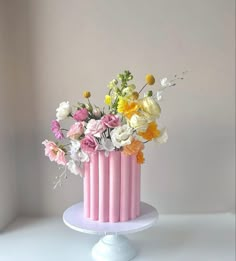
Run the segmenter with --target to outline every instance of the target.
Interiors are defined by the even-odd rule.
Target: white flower
[[[66,118],[71,114],[72,110],[72,109],[68,101],[66,102],[64,102],[60,103],[59,107],[56,110],[56,116],[58,121],[62,120]]]
[[[119,126],[113,129],[111,133],[111,139],[113,143],[113,145],[117,148],[119,148],[126,145],[131,144],[132,140],[132,137],[133,129],[131,128],[126,124],[122,126]]]
[[[153,140],[156,142],[160,144],[166,143],[168,139],[168,136],[166,128],[164,128],[160,130],[161,133],[159,137]]]
[[[89,155],[83,151],[81,151],[83,150],[79,151],[78,156],[80,162],[89,162]]]
[[[93,111],[93,115],[97,118],[100,118],[101,116],[101,112],[99,108],[95,108]]]
[[[99,148],[97,149],[102,150],[106,151],[105,152],[105,156],[107,156],[110,154],[108,153],[112,151],[116,148],[115,147],[110,139],[104,138],[102,138],[100,142]]]
[[[80,150],[80,142],[77,140],[71,140],[70,152],[70,156],[72,160],[76,161],[80,164],[82,162],[87,162],[89,161],[89,157],[88,154]]]
[[[132,84],[122,90],[122,95],[125,96],[130,96],[133,92],[136,87],[134,84]]]
[[[83,173],[83,166],[82,168],[81,164],[79,164],[72,160],[68,160],[70,161],[67,163],[68,170],[73,174],[78,175],[78,174],[82,175]]]
[[[162,87],[167,87],[171,86],[171,82],[166,78],[164,78],[160,80],[160,83]]]
[[[144,114],[143,112],[143,115],[140,115],[134,114],[129,121],[129,125],[136,130],[139,131],[145,132],[148,126],[149,121],[149,117],[147,116],[150,116],[146,113]]]
[[[159,91],[157,91],[156,98],[157,96],[157,101],[163,100],[162,99],[162,95],[163,91],[161,90]]]

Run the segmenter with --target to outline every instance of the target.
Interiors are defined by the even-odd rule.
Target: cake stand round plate
[[[146,229],[150,227],[156,222],[158,217],[158,213],[156,209],[147,203],[141,202],[140,207],[140,216],[135,219],[124,222],[119,222],[115,223],[94,221],[84,217],[83,208],[83,201],[70,207],[64,212],[63,216],[63,220],[66,225],[72,229],[84,233],[100,235],[104,235],[99,241],[92,249],[92,256],[94,260],[99,261],[127,261],[132,259],[136,256],[136,252],[135,248],[131,245],[128,239],[124,236],[121,235],[124,234],[134,233]]]

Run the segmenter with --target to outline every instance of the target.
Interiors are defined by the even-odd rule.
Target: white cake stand
[[[81,232],[90,234],[103,235],[103,237],[95,245],[92,249],[92,256],[94,260],[99,261],[127,261],[133,259],[137,255],[134,247],[130,243],[128,239],[124,236],[122,234],[134,233],[148,228],[152,226],[156,222],[158,215],[157,210],[153,207],[147,203],[141,202],[140,209],[141,213],[139,217],[133,220],[125,222],[121,222],[115,223],[92,221],[84,217],[83,210],[83,202],[81,202],[72,206],[65,211],[63,215],[63,220],[66,225],[72,229]]]

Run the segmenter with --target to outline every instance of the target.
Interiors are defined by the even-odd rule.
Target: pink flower
[[[77,121],[83,121],[87,119],[88,117],[88,110],[86,108],[82,108],[84,109],[77,110],[74,115],[73,118]]]
[[[101,137],[101,133],[107,128],[102,124],[101,120],[99,120],[91,119],[88,123],[86,127],[87,128],[85,132],[85,134],[94,135],[96,137]]]
[[[91,135],[87,135],[80,141],[81,147],[81,148],[84,152],[89,153],[93,153],[98,149],[98,145],[99,145],[96,139]]]
[[[51,161],[54,161],[58,164],[62,165],[66,165],[65,152],[57,146],[54,142],[46,140],[45,141],[41,143],[45,146],[45,155],[48,156]]]
[[[78,139],[84,132],[84,124],[81,122],[77,122],[72,125],[67,133],[67,137],[68,137],[74,140]]]
[[[60,128],[61,128],[59,122],[55,120],[54,119],[51,123],[51,129],[57,139],[59,139],[59,140],[64,138],[64,136]]]
[[[121,122],[120,123],[120,118],[116,115],[111,114],[108,114],[104,115],[101,119],[102,123],[105,127],[114,128],[118,126],[120,126]]]

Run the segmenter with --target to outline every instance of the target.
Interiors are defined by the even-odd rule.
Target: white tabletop
[[[125,222],[109,223],[111,222],[102,222],[89,220],[89,219],[84,217],[83,210],[83,202],[74,205],[69,208],[64,212],[63,216],[63,220],[66,225],[72,229],[81,232],[91,234],[96,234],[100,235],[109,234],[125,234],[137,232],[148,228],[152,226],[156,222],[158,215],[157,210],[153,207],[147,203],[141,202],[140,207],[141,214],[138,218]]]
[[[137,233],[127,235],[139,251],[139,255],[133,261],[213,261],[235,261],[235,216],[231,214],[213,214],[211,215],[159,215],[158,222],[150,229],[145,230]],[[7,261],[61,261],[70,260],[93,261],[90,253],[91,247],[99,240],[100,236],[80,233],[68,228],[62,221],[61,217],[56,218],[19,218],[4,231],[0,232],[0,260]]]

